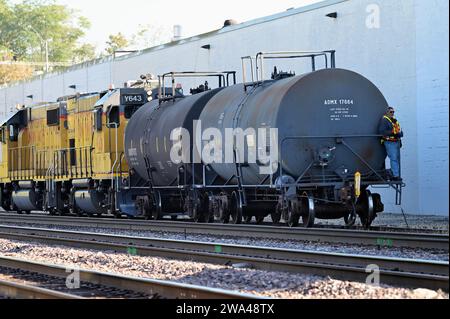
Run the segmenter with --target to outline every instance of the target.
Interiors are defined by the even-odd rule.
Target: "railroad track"
[[[373,245],[387,247],[417,248],[449,250],[449,235],[443,235],[424,233],[417,233],[382,231],[349,230],[329,228],[294,228],[250,225],[201,224],[186,222],[160,221],[128,220],[100,218],[64,217],[60,216],[26,215],[0,214],[0,223],[7,223],[62,226],[75,227],[86,227],[116,229],[132,231],[151,231],[181,233],[188,235],[204,234],[218,236],[226,236],[245,237],[261,239],[294,240],[330,243]]]
[[[64,266],[33,262],[15,258],[5,257],[0,257],[0,296],[9,298],[32,299],[98,299],[121,298],[144,299],[256,299],[260,298],[253,295],[239,293],[218,289],[206,288],[198,286],[159,280],[146,279],[81,269],[77,269],[79,276],[79,287],[73,285],[69,288],[66,282],[73,269],[69,269]]]
[[[345,254],[284,249],[199,242],[111,235],[104,234],[9,226],[0,226],[0,237],[15,240],[39,242],[51,245],[59,245],[89,249],[110,251],[145,256],[151,256],[235,266],[245,268],[252,268],[264,270],[312,274],[340,279],[365,282],[368,275],[366,270],[369,265],[376,265],[380,270],[381,283],[397,286],[413,288],[423,288],[448,290],[449,262],[443,262]]]

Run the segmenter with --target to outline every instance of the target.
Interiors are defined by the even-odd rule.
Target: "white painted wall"
[[[397,108],[397,114],[406,134],[402,156],[402,168],[407,187],[405,191],[403,208],[410,213],[449,215],[448,129],[448,5],[448,0],[330,0],[307,8],[292,10],[182,41],[177,45],[162,46],[114,60],[107,59],[74,67],[64,74],[48,74],[45,78],[18,84],[6,89],[0,89],[0,117],[6,117],[8,112],[17,104],[29,104],[26,95],[34,94],[34,102],[43,100],[52,101],[60,96],[73,93],[67,86],[75,84],[81,92],[104,90],[112,83],[118,87],[128,80],[137,78],[144,73],[160,74],[171,71],[188,71],[239,70],[238,79],[242,78],[240,56],[252,55],[260,51],[337,49],[337,67],[351,69],[364,75],[376,84],[385,95],[390,104]],[[379,28],[368,28],[366,22],[371,13],[366,11],[374,5],[378,6],[380,13]],[[398,212],[399,208],[393,205],[394,199],[392,192],[383,192],[387,211]],[[299,73],[307,71],[306,64],[278,64],[283,70],[294,69]],[[331,19],[324,15],[335,11],[339,14],[337,19]],[[211,44],[211,50],[200,49],[205,44]]]

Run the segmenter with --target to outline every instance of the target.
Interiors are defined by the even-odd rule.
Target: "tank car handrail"
[[[316,57],[323,56],[325,61],[325,68],[336,68],[335,57],[336,50],[326,50],[322,51],[284,51],[262,52],[257,53],[256,57],[248,56],[241,57],[243,81],[245,92],[247,87],[261,84],[264,80],[264,59],[286,59],[307,58],[311,58],[311,65],[312,71],[316,71]],[[252,82],[247,82],[246,68],[245,63],[248,59],[250,63]],[[256,81],[254,80],[256,75]]]
[[[233,84],[236,85],[236,71],[231,71],[213,72],[208,71],[204,72],[200,71],[183,71],[179,72],[168,72],[158,76],[159,87],[158,88],[158,98],[160,103],[164,101],[171,100],[175,100],[176,98],[175,77],[182,78],[186,78],[193,77],[191,78],[200,77],[217,77],[219,82],[219,87],[228,86],[230,85],[230,76],[233,76]],[[171,77],[172,81],[172,96],[167,96],[166,91],[165,82],[167,77]]]
[[[241,57],[242,69],[243,80],[244,88],[245,92],[247,89],[247,87],[253,85],[247,83],[246,74],[245,61],[248,60],[250,61],[250,68],[251,76],[252,80],[251,83],[255,83],[254,76],[254,69],[253,65],[254,61],[252,56],[244,56],[246,57]]]

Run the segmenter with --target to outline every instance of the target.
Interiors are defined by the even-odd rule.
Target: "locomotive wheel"
[[[242,222],[243,214],[243,208],[241,199],[238,193],[237,192],[233,192],[231,198],[230,212],[231,220],[233,224],[241,224]]]
[[[360,203],[362,207],[362,213],[360,214],[360,218],[362,226],[366,229],[370,229],[371,226],[376,217],[374,203],[373,197],[371,192],[367,190],[360,198]]]
[[[310,228],[314,227],[315,219],[315,208],[314,199],[310,196],[307,197],[302,199],[301,211],[302,223],[303,227]]]

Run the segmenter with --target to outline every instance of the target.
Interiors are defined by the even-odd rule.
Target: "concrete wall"
[[[24,97],[33,93],[36,101],[44,100],[51,101],[62,95],[73,93],[69,85],[76,84],[79,91],[93,91],[106,89],[110,83],[120,87],[125,81],[138,78],[143,73],[159,74],[170,71],[180,71],[239,70],[238,79],[242,78],[240,56],[252,55],[260,51],[337,49],[337,67],[351,69],[364,75],[376,84],[385,95],[390,104],[396,107],[399,118],[406,134],[402,156],[402,170],[407,186],[404,193],[403,209],[411,213],[448,215],[448,154],[448,0],[425,1],[421,0],[329,0],[309,7],[292,10],[209,33],[164,46],[149,49],[142,52],[115,59],[107,59],[73,67],[65,74],[50,74],[43,78],[19,84],[6,89],[0,89],[0,117],[4,116],[14,105],[29,103]],[[284,70],[294,69],[298,73],[307,71],[307,64],[298,63],[276,63]],[[387,211],[398,212],[392,192],[383,191]],[[326,14],[337,11],[338,19],[327,18]],[[204,44],[211,44],[211,50],[201,49]],[[268,74],[271,69],[270,63],[267,68]]]

